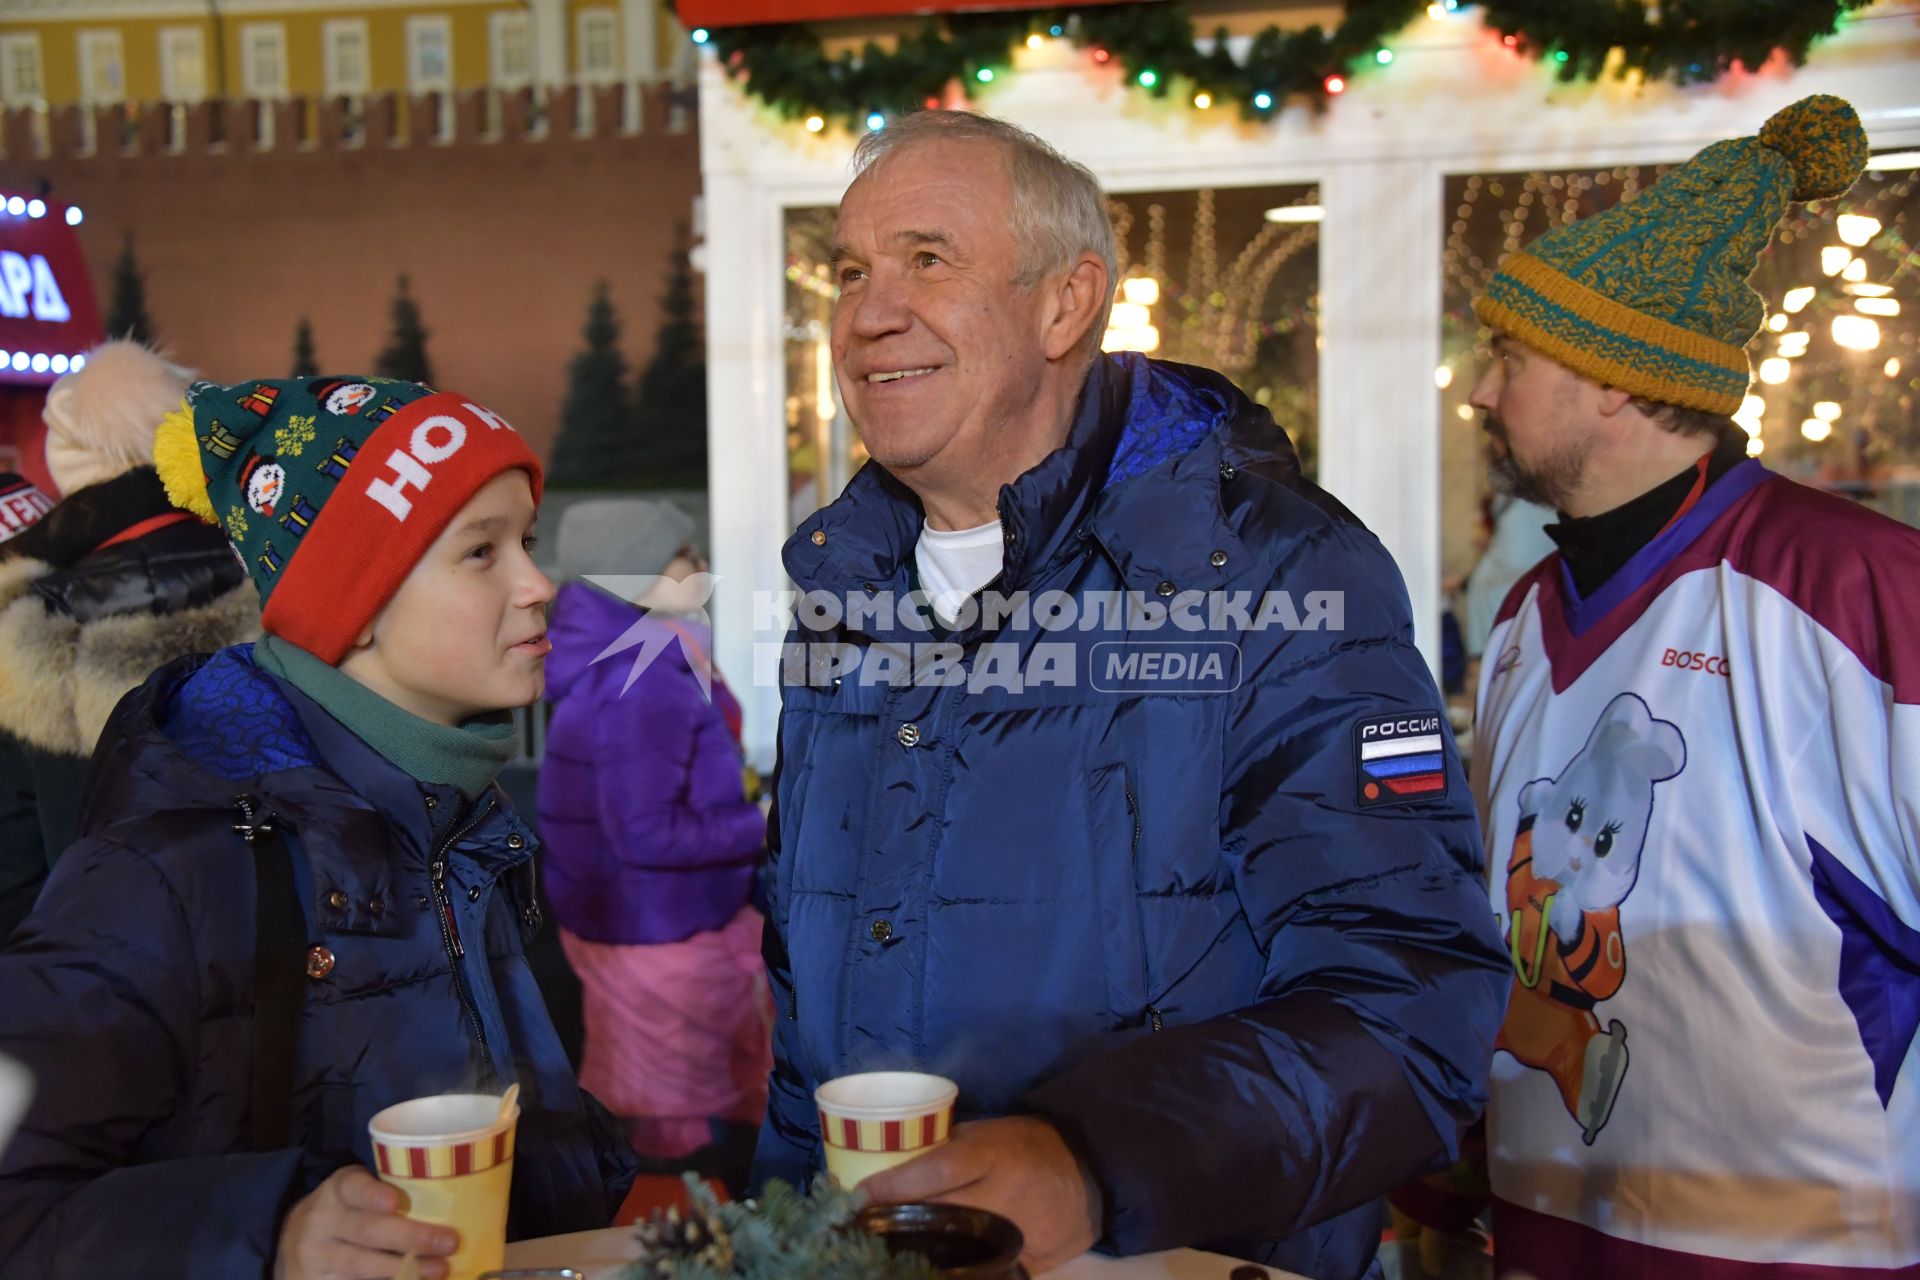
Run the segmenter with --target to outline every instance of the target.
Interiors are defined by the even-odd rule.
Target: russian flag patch
[[[1447,790],[1445,737],[1440,716],[1431,712],[1373,717],[1358,721],[1354,727],[1355,758],[1358,806],[1364,808],[1444,797]]]

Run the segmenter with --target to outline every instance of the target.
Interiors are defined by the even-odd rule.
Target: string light
[[[1870,351],[1880,346],[1881,334],[1877,322],[1869,317],[1854,315],[1838,315],[1833,318],[1831,325],[1831,336],[1836,344],[1849,350]]]
[[[1816,417],[1803,420],[1800,427],[1801,435],[1806,439],[1813,442],[1820,442],[1829,438],[1832,432],[1832,427],[1830,423]]]
[[[1038,33],[1028,35],[1025,43],[1027,47],[1032,50],[1037,50],[1041,48],[1044,43],[1043,39]]]
[[[886,123],[884,115],[877,111],[869,114],[866,118],[867,128],[872,132],[877,132],[884,128]]]
[[[1393,62],[1395,56],[1392,50],[1387,48],[1380,48],[1375,55],[1375,61],[1380,65],[1388,65]]]
[[[1263,90],[1255,93],[1252,100],[1256,109],[1263,111],[1271,109],[1274,100],[1271,94]]]
[[[1192,104],[1198,109],[1205,110],[1210,108],[1213,104],[1213,100],[1210,94],[1203,91],[1195,94]]]
[[[690,34],[691,40],[697,45],[706,45],[711,40],[711,35],[707,28],[695,28]]]
[[[991,68],[983,67],[977,70],[975,74],[975,79],[981,83],[989,83],[993,81],[995,77],[994,71]]]
[[[1782,311],[1788,314],[1798,313],[1812,300],[1816,293],[1814,286],[1800,286],[1787,291],[1782,300]]]
[[[1157,85],[1159,78],[1157,72],[1150,68],[1142,70],[1138,75],[1137,80],[1140,85],[1147,88],[1152,88]]]
[[[1879,220],[1870,216],[1854,214],[1841,214],[1836,219],[1836,231],[1845,244],[1856,247],[1866,246],[1881,230],[1882,226]]]
[[[1338,95],[1344,92],[1348,86],[1344,77],[1337,74],[1326,76],[1322,86],[1328,95]]]
[[[1111,56],[1108,50],[1102,47],[1094,48],[1092,55],[1094,61],[1100,64],[1104,64],[1109,61]]]
[[[819,133],[826,127],[824,118],[816,114],[806,118],[804,126],[809,133]]]

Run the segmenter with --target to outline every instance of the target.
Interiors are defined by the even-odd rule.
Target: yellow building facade
[[[204,0],[8,0],[0,9],[0,106],[42,108],[88,105],[451,93],[487,88],[652,83],[691,66],[686,37],[661,0]]]

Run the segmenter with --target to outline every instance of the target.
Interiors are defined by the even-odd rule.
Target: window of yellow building
[[[206,93],[206,66],[204,33],[198,28],[190,27],[162,28],[158,40],[162,94],[165,101],[176,104],[195,103],[204,100]]]
[[[288,71],[285,24],[275,23],[249,23],[241,28],[242,81],[245,97],[252,99],[281,99],[288,95]]]
[[[123,101],[125,94],[124,52],[121,34],[117,29],[80,31],[76,40],[82,101],[92,105],[114,104]]]
[[[504,90],[526,88],[532,82],[532,42],[530,16],[525,10],[493,13],[490,18],[491,83]]]
[[[325,94],[330,97],[347,97],[364,95],[370,92],[369,26],[364,19],[328,20],[323,26],[323,45]]]
[[[0,34],[0,101],[11,107],[40,106],[45,94],[42,70],[40,41],[37,33]]]
[[[577,63],[579,79],[585,83],[612,83],[618,79],[619,71],[617,13],[612,7],[583,9],[577,16]]]

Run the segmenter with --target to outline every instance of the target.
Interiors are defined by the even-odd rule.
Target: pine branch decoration
[[[769,1182],[759,1199],[722,1206],[707,1186],[690,1173],[684,1177],[692,1207],[685,1215],[676,1210],[658,1213],[637,1228],[643,1256],[625,1272],[622,1280],[932,1280],[937,1273],[925,1259],[912,1255],[892,1255],[879,1237],[846,1227],[864,1199],[840,1189],[823,1175],[816,1177],[810,1193],[804,1196],[782,1181]]]

